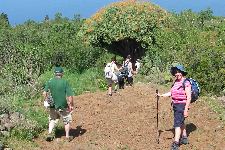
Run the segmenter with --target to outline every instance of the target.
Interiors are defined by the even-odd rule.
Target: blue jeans
[[[177,103],[179,104],[175,103],[177,104],[173,104],[174,118],[174,128],[177,127],[182,127],[180,126],[184,125],[184,119],[185,121],[184,114],[185,105],[187,104],[184,103]]]

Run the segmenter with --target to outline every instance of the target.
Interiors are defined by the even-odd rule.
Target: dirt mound
[[[159,123],[160,143],[157,145],[156,111],[157,113],[156,107],[155,88],[151,85],[136,84],[134,87],[129,87],[116,93],[111,97],[104,92],[88,93],[75,97],[76,108],[73,114],[73,123],[72,132],[74,139],[69,143],[65,141],[65,136],[63,130],[57,132],[57,138],[51,142],[47,142],[41,137],[35,140],[38,144],[39,148],[45,150],[60,150],[64,149],[73,150],[101,150],[105,149],[114,150],[124,149],[139,150],[170,149],[170,146],[173,139],[173,116],[169,98],[160,99],[159,110]],[[189,116],[186,121],[189,140],[190,144],[180,147],[181,150],[187,149],[216,150],[225,150],[225,139],[224,124],[220,121],[215,113],[210,110],[204,102],[200,99],[199,101],[191,105]],[[163,91],[161,88],[159,91]]]

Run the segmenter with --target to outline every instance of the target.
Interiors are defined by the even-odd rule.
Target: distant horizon
[[[36,22],[40,22],[44,20],[45,16],[48,15],[50,19],[54,19],[56,13],[61,13],[62,17],[66,17],[70,19],[74,19],[74,15],[79,15],[83,18],[88,18],[95,14],[98,10],[112,3],[120,1],[121,0],[94,0],[96,1],[90,0],[59,0],[55,1],[47,0],[22,0],[18,1],[10,0],[0,0],[0,13],[4,13],[7,14],[9,21],[11,25],[17,25],[22,24],[28,20],[32,20]],[[190,9],[194,12],[199,12],[208,8],[212,10],[214,16],[225,16],[224,5],[225,7],[225,1],[215,0],[197,0],[199,1],[191,0],[172,0],[168,1],[162,0],[146,0],[159,6],[169,12],[181,13],[179,12]]]

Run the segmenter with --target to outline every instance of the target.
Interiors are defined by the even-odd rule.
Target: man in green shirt
[[[44,100],[48,99],[50,96],[52,99],[53,103],[50,107],[49,122],[49,130],[48,135],[46,139],[46,141],[51,141],[54,139],[54,135],[52,134],[53,128],[54,130],[55,125],[61,117],[63,120],[64,125],[66,134],[66,138],[70,141],[74,138],[73,137],[69,135],[70,128],[72,120],[71,111],[72,113],[73,107],[73,93],[67,81],[63,79],[62,80],[63,73],[63,69],[60,67],[55,67],[54,74],[55,72],[55,77],[51,79],[47,82],[43,92]]]

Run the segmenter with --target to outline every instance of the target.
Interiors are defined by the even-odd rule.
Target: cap
[[[62,67],[55,67],[55,68],[54,72],[57,73],[63,73],[63,71]]]

